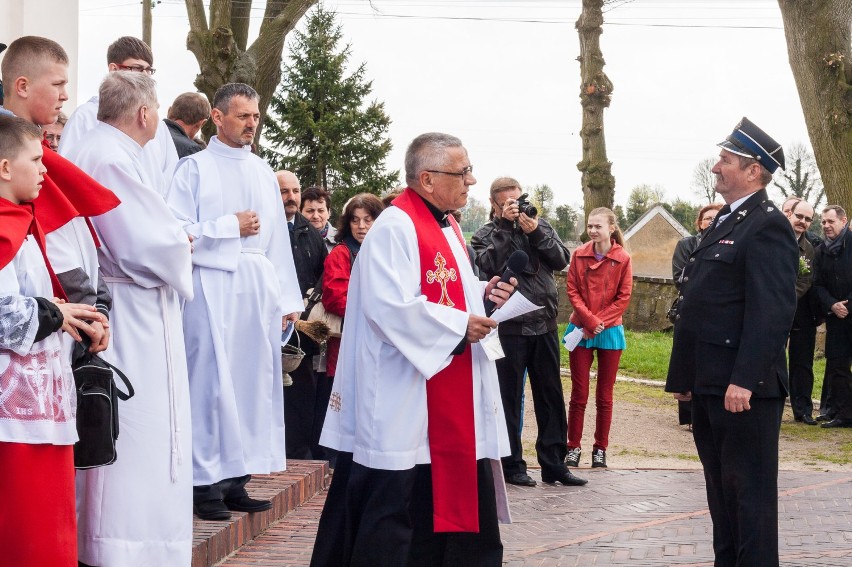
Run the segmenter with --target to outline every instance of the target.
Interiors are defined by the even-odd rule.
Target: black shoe
[[[251,513],[265,511],[272,508],[272,502],[268,500],[261,500],[253,499],[247,496],[243,496],[233,499],[224,499],[224,505],[230,510]]]
[[[820,428],[852,428],[852,419],[835,418],[835,419],[826,422],[821,424]]]
[[[606,454],[605,450],[601,449],[594,449],[592,457],[592,468],[607,468],[606,459]]]
[[[581,450],[578,446],[577,448],[569,448],[565,461],[565,465],[569,467],[579,467],[579,463],[581,455]]]
[[[830,421],[834,419],[834,417],[830,415],[826,414],[819,414],[815,419],[816,422],[819,422]]]
[[[536,481],[530,477],[527,473],[516,473],[506,477],[505,480],[507,483],[520,486],[525,486],[532,487],[537,485]]]
[[[209,500],[206,501],[194,503],[194,512],[197,517],[202,520],[213,521],[220,521],[229,520],[231,517],[231,513],[222,500]]]
[[[588,480],[579,478],[566,469],[554,475],[549,474],[542,471],[542,481],[549,484],[560,483],[566,486],[581,486],[587,484]]]
[[[804,414],[806,415],[803,415],[800,421],[808,425],[817,425],[817,421],[809,414]]]

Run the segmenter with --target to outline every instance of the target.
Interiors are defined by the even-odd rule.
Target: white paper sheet
[[[499,323],[539,309],[544,308],[531,302],[519,292],[515,292],[510,297],[506,303],[501,307],[494,311],[491,318]]]
[[[578,327],[574,329],[563,338],[563,343],[565,347],[568,351],[573,351],[574,349],[579,343],[583,338],[583,329]]]

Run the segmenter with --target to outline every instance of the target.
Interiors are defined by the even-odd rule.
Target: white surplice
[[[193,265],[194,300],[187,302],[184,309],[184,329],[190,373],[193,432],[193,468],[195,485],[208,485],[227,478],[284,470],[286,465],[281,364],[281,316],[303,310],[280,192],[274,173],[265,162],[245,148],[230,148],[213,136],[207,149],[182,159],[168,194],[168,203],[194,240]],[[260,233],[254,236],[240,237],[236,211],[255,210],[260,221]]]
[[[102,245],[98,251],[101,271],[114,299],[111,314],[111,347],[101,355],[124,371],[134,386],[136,396],[119,404],[120,432],[117,443],[118,460],[110,466],[77,472],[79,558],[86,564],[104,566],[151,566],[188,567],[191,562],[192,524],[191,429],[188,383],[179,298],[192,298],[190,244],[178,221],[172,216],[160,193],[154,189],[142,161],[142,147],[122,132],[106,124],[100,123],[86,135],[85,143],[74,148],[70,156],[79,167],[117,195],[122,203],[116,208],[92,220]]]
[[[147,171],[149,183],[164,197],[179,159],[177,151],[167,125],[161,120],[159,122],[155,138],[144,146],[141,159]],[[98,123],[97,116],[99,101],[99,97],[95,96],[81,105],[72,113],[63,130],[58,151],[62,156],[67,157],[73,152],[76,146],[88,144],[88,134]]]
[[[378,218],[368,233],[355,262],[350,282],[342,342],[333,388],[320,442],[324,446],[352,453],[355,462],[373,469],[403,470],[431,462],[427,428],[426,381],[450,364],[453,351],[466,335],[469,312],[484,316],[483,296],[486,284],[474,276],[465,250],[451,228],[442,229],[455,257],[463,285],[468,312],[427,301],[421,290],[420,256],[414,224],[406,212],[390,206]],[[477,459],[487,458],[492,460],[499,511],[505,512],[505,491],[499,459],[510,452],[496,369],[478,342],[472,346],[474,409]]]

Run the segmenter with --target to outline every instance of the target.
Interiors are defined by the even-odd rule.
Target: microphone
[[[527,254],[521,250],[517,250],[508,257],[506,269],[501,277],[500,282],[509,282],[511,277],[517,277],[527,265],[529,259]],[[487,298],[484,303],[486,315],[490,317],[496,309],[496,304]]]

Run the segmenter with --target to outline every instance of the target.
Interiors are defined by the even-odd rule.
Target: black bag
[[[74,465],[76,469],[89,469],[112,464],[117,458],[115,443],[119,433],[118,399],[125,401],[134,396],[133,387],[124,373],[95,354],[88,352],[86,344],[76,343],[74,350],[72,368],[77,394],[77,405],[76,422],[79,440],[74,447]],[[113,380],[113,372],[119,376],[128,390],[127,395],[118,389]]]
[[[667,319],[674,325],[677,319],[677,314],[680,297],[676,297],[667,312]]]

